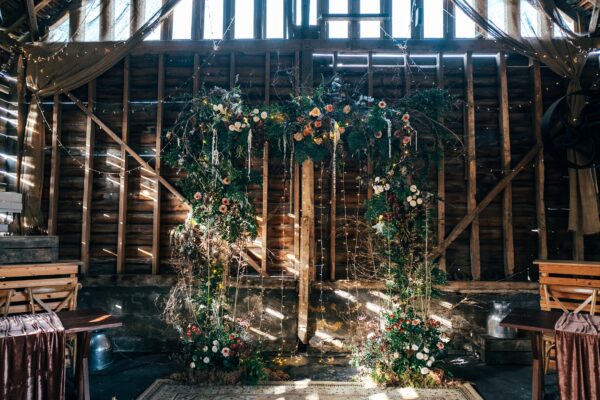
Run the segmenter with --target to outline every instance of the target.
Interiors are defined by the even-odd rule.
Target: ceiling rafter
[[[39,38],[39,30],[37,20],[37,12],[33,0],[24,0],[26,5],[28,17],[29,17],[29,25],[32,41],[37,41]]]

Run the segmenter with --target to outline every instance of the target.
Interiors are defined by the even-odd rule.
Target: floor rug
[[[469,384],[450,389],[427,389],[393,388],[382,389],[377,387],[369,387],[361,383],[312,381],[308,380],[289,382],[274,382],[253,386],[215,386],[189,385],[165,379],[158,379],[146,391],[139,396],[137,400],[196,400],[200,399],[221,400],[336,400],[340,399],[357,400],[385,400],[389,399],[412,400],[483,400]]]

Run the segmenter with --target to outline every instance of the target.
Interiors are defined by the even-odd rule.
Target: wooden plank
[[[4,236],[0,238],[0,250],[9,249],[31,249],[43,247],[58,248],[59,240],[58,236]]]
[[[230,89],[231,89],[235,88],[236,84],[236,57],[235,52],[231,52],[230,54],[229,63],[229,83]]]
[[[337,175],[335,171],[336,166],[333,158],[331,164],[332,172],[330,208],[330,278],[333,282],[336,278],[336,235],[337,199],[337,184],[336,180]]]
[[[77,275],[79,268],[79,263],[43,263],[39,264],[8,265],[0,265],[0,279],[29,277],[37,276],[60,275]]]
[[[122,274],[125,270],[125,258],[127,223],[128,197],[129,176],[128,169],[128,154],[124,146],[121,146],[120,152],[121,166],[119,181],[119,209],[117,239],[117,257],[116,270],[117,274]],[[129,102],[130,90],[130,57],[128,56],[124,59],[123,76],[123,100],[122,127],[121,138],[124,144],[128,143],[129,137],[129,120],[130,106]]]
[[[113,0],[103,0],[100,6],[101,7],[100,22],[100,41],[109,41],[113,40],[114,34],[114,22],[115,18],[114,11],[114,5]]]
[[[501,135],[501,165],[504,174],[508,173],[512,167],[511,162],[510,128],[509,113],[508,83],[506,61],[506,53],[500,52],[496,57],[498,77],[499,115],[499,128]],[[505,276],[510,277],[514,274],[515,266],[515,262],[513,230],[512,184],[508,183],[503,192],[502,209],[504,267]]]
[[[465,134],[467,145],[467,157],[466,161],[467,165],[467,210],[469,214],[477,208],[477,201],[476,197],[477,191],[476,149],[475,136],[475,112],[474,95],[473,72],[472,52],[467,52],[464,58],[465,88]],[[481,276],[480,248],[479,227],[479,219],[476,215],[471,224],[470,233],[470,249],[471,275],[473,280],[480,280]]]
[[[29,19],[29,25],[31,37],[32,41],[38,41],[39,37],[39,31],[36,12],[33,0],[25,0],[28,15]]]
[[[595,288],[600,289],[600,276],[598,276],[598,279],[586,279],[575,277],[571,278],[567,277],[554,277],[541,275],[540,278],[539,283],[543,285],[554,285],[576,287],[591,288]]]
[[[584,267],[596,267],[600,268],[600,262],[596,261],[586,261],[564,260],[535,260],[532,264],[538,265],[545,268],[564,267],[566,266],[570,271],[571,268]]]
[[[14,31],[22,25],[29,16],[29,14],[25,15],[25,14],[20,17],[13,23],[7,28],[3,31],[6,33],[10,33]],[[44,8],[54,0],[43,0],[34,6],[34,10],[36,14],[41,10]],[[1,1],[0,4],[1,6]]]
[[[262,198],[262,219],[261,236],[262,240],[261,247],[261,275],[267,275],[268,247],[268,222],[269,218],[268,209],[268,203],[269,171],[269,143],[265,141],[263,151],[263,169]]]
[[[78,283],[77,277],[65,277],[61,278],[54,278],[40,279],[22,280],[0,281],[0,290],[9,289],[17,289],[31,287],[54,286],[75,285],[79,284]]]
[[[299,292],[298,317],[298,336],[301,342],[305,344],[308,343],[308,313],[310,290],[310,284],[314,261],[313,255],[314,239],[314,162],[309,158],[302,163],[302,213],[301,224],[300,247],[299,282],[298,288]]]
[[[454,227],[443,243],[434,250],[432,254],[432,258],[437,258],[462,233],[476,218],[514,178],[533,160],[541,149],[541,145],[537,144],[536,143],[517,165],[513,168],[509,174],[505,175],[487,195],[478,203],[476,208],[463,217],[459,223]]]
[[[53,99],[52,134],[51,153],[50,172],[49,193],[48,226],[48,235],[56,235],[57,231],[57,222],[58,210],[59,192],[60,164],[60,152],[59,143],[61,139],[62,123],[62,109],[60,99],[60,95],[56,94]]]
[[[93,183],[93,176],[95,133],[95,126],[91,117],[88,115],[86,122],[85,163],[84,170],[84,184],[82,204],[81,250],[82,268],[82,272],[85,276],[89,272],[90,256],[91,222],[91,214]],[[96,85],[95,81],[88,83],[88,99],[87,110],[93,113],[95,99]]]
[[[294,227],[294,261],[293,265],[295,270],[299,271],[300,255],[300,187],[300,169],[299,164],[295,161],[293,172],[294,175],[293,180],[293,193]]]
[[[40,293],[36,293],[36,297],[37,297],[43,300],[52,300],[63,299],[67,298],[72,292],[68,291],[60,291],[62,292]],[[29,296],[25,292],[21,291],[17,291],[11,298],[11,304],[13,304],[21,302],[25,302],[29,301]],[[60,301],[56,302],[51,302],[48,304],[60,304]],[[46,301],[43,303],[47,303]]]
[[[536,194],[536,214],[538,234],[538,258],[543,259],[547,259],[548,255],[547,232],[545,196],[545,166],[544,153],[542,150],[537,156],[535,164],[535,178],[536,182],[535,186]],[[533,103],[533,107],[532,126],[536,143],[542,146],[542,136],[541,127],[544,110],[543,106],[540,62],[530,59],[530,65],[532,77]]]
[[[56,261],[58,258],[58,248],[38,248],[23,250],[25,249],[2,249],[2,257],[0,260],[0,264],[15,263],[52,262]]]
[[[445,224],[445,218],[446,214],[445,209],[445,160],[444,143],[440,140],[437,144],[439,157],[437,169],[437,194],[438,198],[437,205],[437,243],[439,247],[444,242],[446,225]],[[445,85],[444,72],[443,53],[437,53],[436,58],[436,81],[438,88],[443,89]],[[438,261],[438,266],[442,271],[446,271],[446,254],[444,250],[441,255]],[[438,120],[439,123],[443,124],[444,119],[440,116]]]
[[[192,34],[191,36],[192,40],[199,40],[203,39],[204,29],[205,0],[192,0]]]
[[[81,101],[75,97],[72,93],[68,92],[63,92],[82,112],[91,117],[96,124],[100,126],[101,130],[107,134],[114,141],[125,148],[128,154],[132,156],[145,170],[157,176],[160,182],[176,197],[180,200],[187,209],[191,208],[187,201],[166,179],[161,176],[146,162],[127,144],[122,141],[114,132],[114,131],[92,112],[82,105]]]
[[[157,106],[155,145],[156,156],[155,159],[155,165],[156,177],[160,176],[161,168],[161,162],[162,136],[164,117],[164,105],[163,101],[165,89],[165,55],[160,55],[158,61]],[[154,190],[153,217],[152,244],[152,274],[158,274],[160,266],[160,238],[161,216],[161,187],[159,179],[155,178]]]
[[[271,68],[270,70],[271,64],[271,53],[266,51],[265,55],[265,59],[264,76],[265,74],[264,83],[264,101],[266,105],[270,104],[270,97],[271,75]]]

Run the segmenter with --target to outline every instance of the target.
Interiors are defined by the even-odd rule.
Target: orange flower
[[[308,136],[312,134],[314,132],[310,125],[306,125],[303,132],[304,136]]]
[[[334,108],[333,109],[333,105],[329,104],[325,106],[325,110],[328,112],[332,112]]]
[[[228,185],[230,184],[230,179],[227,177],[226,176],[223,180],[223,184]]]
[[[338,130],[340,134],[346,133],[345,132],[345,128],[343,127],[339,127]]]
[[[349,114],[351,110],[351,109],[350,105],[346,105],[345,107],[344,105],[343,111],[345,114]]]
[[[321,112],[319,108],[315,107],[310,111],[309,115],[316,118],[317,117],[321,115]]]
[[[222,204],[223,205],[228,206],[230,203],[229,199],[225,198],[223,198],[221,202]]]
[[[225,213],[227,211],[227,207],[226,205],[222,205],[219,207],[219,211],[222,213]]]
[[[316,120],[314,124],[316,128],[321,128],[322,124],[323,123],[319,120]]]
[[[296,132],[293,136],[296,141],[302,141],[304,137],[304,135],[300,132]]]
[[[317,136],[314,140],[314,141],[317,145],[321,145],[323,141],[324,140],[318,137]]]

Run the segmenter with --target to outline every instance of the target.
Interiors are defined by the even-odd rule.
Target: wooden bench
[[[77,293],[81,286],[78,281],[79,261],[67,262],[31,264],[13,265],[0,265],[0,315],[42,312],[69,310],[74,310],[77,305]]]
[[[576,313],[583,312],[593,315],[600,312],[600,262],[588,262],[540,260],[534,262],[539,268],[540,308],[545,311],[556,310]],[[554,338],[550,335],[544,335],[545,356],[544,369],[548,370],[555,360],[554,351]]]

